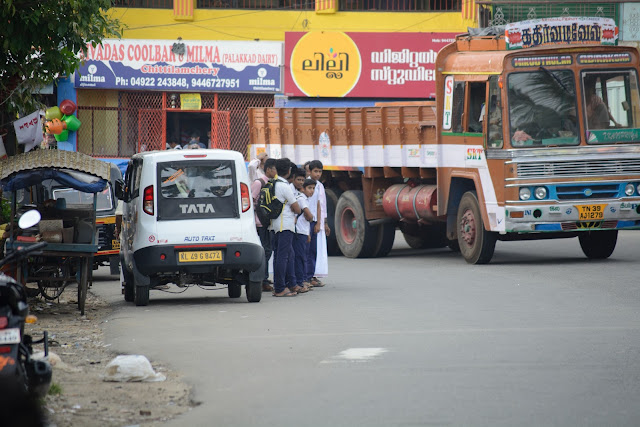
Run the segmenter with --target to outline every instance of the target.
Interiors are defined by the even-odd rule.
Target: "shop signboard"
[[[448,44],[454,41],[456,33],[410,33],[324,32],[286,32],[285,37],[285,95],[304,97],[335,97],[402,98],[435,98],[435,61],[438,51]]]
[[[512,23],[505,25],[505,34],[507,49],[519,49],[558,44],[595,45],[616,45],[618,40],[618,29],[613,19],[601,17],[556,17],[550,18],[536,19]]]
[[[108,40],[95,47],[88,45],[83,54],[84,62],[76,72],[74,83],[76,88],[133,90],[151,90],[193,92],[225,92],[281,93],[281,70],[283,63],[282,42],[268,41],[233,41],[153,40]]]

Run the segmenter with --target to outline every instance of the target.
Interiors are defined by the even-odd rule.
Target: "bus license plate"
[[[0,345],[7,344],[17,344],[21,342],[20,335],[20,328],[9,328],[11,329],[0,330]]]
[[[178,261],[182,263],[189,262],[201,262],[218,261],[222,261],[222,251],[218,250],[214,250],[210,251],[199,251],[179,252],[179,257]]]
[[[604,218],[604,210],[607,204],[598,204],[594,205],[580,205],[576,206],[579,212],[579,221],[588,220],[586,221],[595,220],[599,220]]]
[[[112,249],[120,249],[120,240],[117,240],[113,239],[112,242]]]

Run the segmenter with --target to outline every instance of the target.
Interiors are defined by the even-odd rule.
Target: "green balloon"
[[[61,119],[62,119],[62,113],[58,106],[48,108],[45,112],[45,116],[46,120]]]

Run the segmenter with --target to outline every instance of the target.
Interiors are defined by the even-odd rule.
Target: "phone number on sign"
[[[183,88],[187,89],[194,88],[240,88],[240,79],[227,79],[193,78],[189,80],[186,78],[166,78],[144,77],[133,77],[130,81],[130,86],[143,87],[155,87],[178,88]]]

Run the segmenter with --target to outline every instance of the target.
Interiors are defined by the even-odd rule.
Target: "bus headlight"
[[[546,198],[547,196],[547,191],[546,187],[536,187],[534,191],[535,198],[541,200]]]
[[[519,195],[521,200],[529,200],[531,196],[531,192],[529,188],[525,187],[521,187],[519,191]]]
[[[625,186],[625,194],[628,196],[632,196],[634,195],[636,190],[633,184],[630,183]]]

